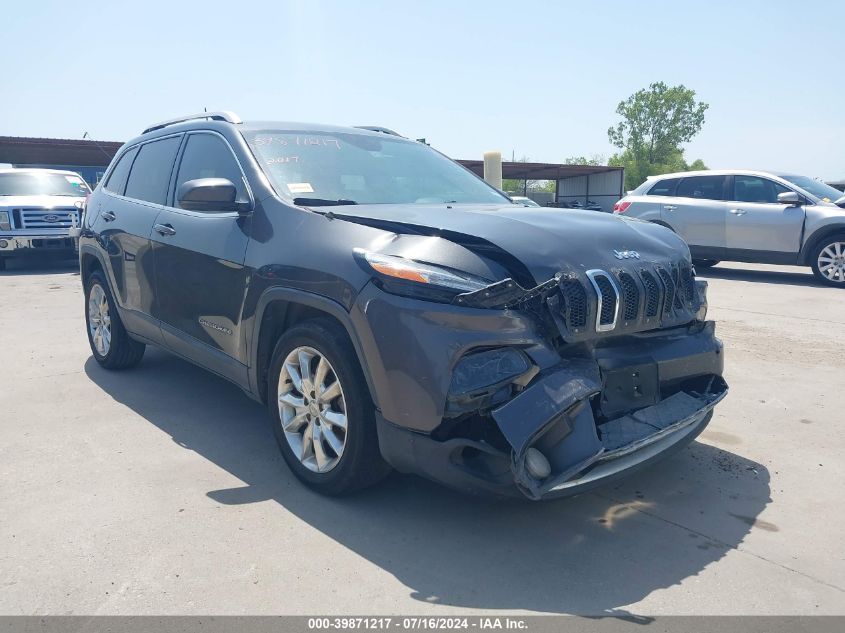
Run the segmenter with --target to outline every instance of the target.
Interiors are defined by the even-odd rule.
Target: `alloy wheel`
[[[303,346],[294,349],[288,354],[281,368],[278,386],[278,402],[281,424],[288,443],[294,454],[305,467],[314,472],[323,473],[330,471],[338,464],[345,448],[347,436],[347,424],[346,405],[340,380],[327,358],[314,348]]]
[[[827,280],[837,283],[845,283],[845,242],[837,241],[828,245],[820,251],[817,261],[818,270]]]
[[[93,344],[98,354],[103,357],[107,355],[110,349],[112,333],[111,328],[111,319],[109,311],[108,300],[104,290],[99,284],[94,284],[89,294],[88,306],[89,330]]]

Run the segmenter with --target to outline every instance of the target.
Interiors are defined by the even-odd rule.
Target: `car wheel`
[[[144,355],[145,345],[130,338],[119,317],[108,285],[100,271],[95,271],[86,279],[86,321],[89,343],[95,360],[102,366],[108,369],[123,369],[136,365]]]
[[[327,495],[338,495],[373,485],[391,471],[380,455],[375,422],[375,410],[356,354],[344,331],[330,320],[315,319],[293,327],[279,338],[271,360],[268,384],[268,405],[275,435],[283,456],[295,476],[312,489]]]
[[[710,268],[720,263],[720,260],[701,259],[703,260],[693,260],[693,265],[697,268]]]
[[[845,287],[845,233],[840,233],[826,238],[819,242],[811,254],[811,263],[812,269],[817,278],[827,285]]]

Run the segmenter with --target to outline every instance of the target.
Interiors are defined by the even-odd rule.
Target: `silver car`
[[[842,192],[812,178],[783,173],[733,170],[710,170],[653,176],[614,205],[614,213],[637,218],[666,226],[685,238],[698,268],[712,266],[721,261],[730,261],[811,266],[816,276],[826,284],[845,287],[845,201]]]

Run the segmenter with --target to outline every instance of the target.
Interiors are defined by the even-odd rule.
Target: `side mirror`
[[[801,206],[802,202],[802,198],[798,193],[790,191],[791,192],[785,192],[778,194],[777,199],[779,204],[785,204],[791,206]]]
[[[236,201],[237,189],[232,182],[224,178],[201,178],[184,182],[177,191],[177,203],[179,207],[188,210],[204,212],[219,212],[232,211],[245,212],[249,210],[249,204]]]
[[[845,208],[845,196],[842,196],[833,203],[841,208]]]

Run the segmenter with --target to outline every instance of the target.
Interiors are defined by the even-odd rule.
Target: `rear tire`
[[[824,285],[845,288],[845,233],[838,233],[822,239],[812,250],[810,256],[810,263],[814,274]]]
[[[145,345],[130,338],[123,325],[117,312],[111,292],[102,272],[97,269],[86,279],[85,288],[86,307],[85,312],[88,337],[93,356],[102,367],[112,370],[124,369],[135,365],[144,357]]]
[[[269,367],[267,401],[275,437],[285,460],[295,476],[307,486],[325,495],[341,495],[373,485],[385,477],[391,470],[380,454],[375,419],[375,409],[355,351],[344,330],[331,320],[320,318],[302,323],[285,332],[277,342]]]
[[[697,268],[703,268],[701,269],[711,268],[716,265],[720,263],[720,260],[701,259],[703,260],[693,260],[693,265]]]

